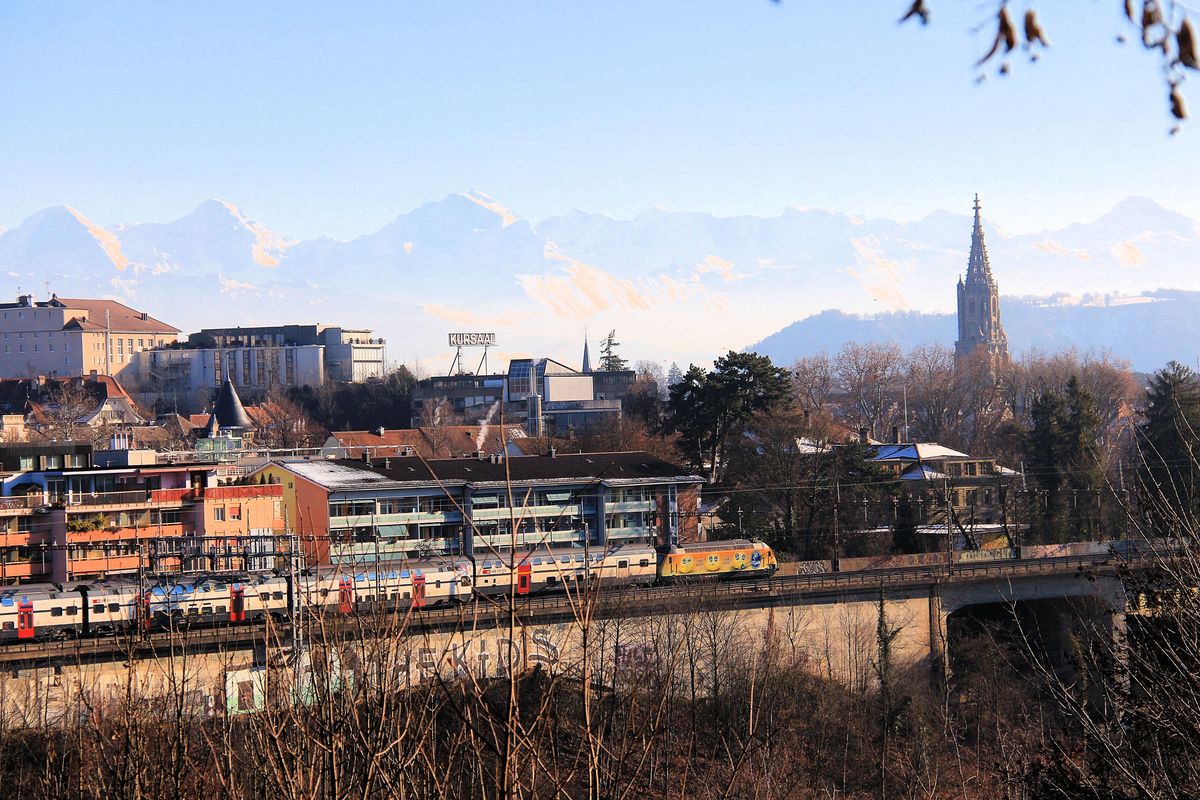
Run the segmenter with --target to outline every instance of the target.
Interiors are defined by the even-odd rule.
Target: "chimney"
[[[893,443],[897,444],[901,444],[900,430],[899,426],[892,426],[892,433]]]
[[[858,441],[863,444],[867,443],[869,438],[868,433],[868,428],[864,427],[860,427],[858,430]]]

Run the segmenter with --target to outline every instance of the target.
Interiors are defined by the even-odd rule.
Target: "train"
[[[595,548],[541,548],[519,553],[515,559],[496,555],[471,558],[452,556],[299,572],[225,573],[161,577],[147,581],[125,577],[70,584],[25,584],[0,589],[0,644],[85,636],[115,635],[136,630],[175,630],[182,627],[262,623],[269,618],[282,623],[300,610],[315,614],[400,611],[472,602],[485,597],[563,592],[596,580],[603,586],[646,586],[680,581],[769,577],[779,568],[775,552],[762,541],[740,539],[658,548],[645,544],[617,543]]]

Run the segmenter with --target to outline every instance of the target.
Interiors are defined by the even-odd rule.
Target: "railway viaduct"
[[[1066,653],[1072,624],[1084,617],[1115,633],[1123,627],[1126,600],[1115,557],[1103,554],[875,569],[812,575],[780,575],[764,580],[599,591],[594,597],[540,596],[425,611],[408,615],[350,617],[336,625],[300,631],[302,648],[293,648],[291,624],[202,629],[149,636],[40,643],[0,648],[0,711],[16,724],[53,721],[128,695],[149,698],[183,691],[200,714],[240,713],[260,707],[277,675],[303,681],[313,652],[324,653],[319,662],[351,681],[375,659],[386,660],[393,676],[408,683],[436,675],[481,678],[536,667],[563,674],[579,674],[586,658],[594,680],[616,683],[655,669],[696,676],[715,686],[723,670],[754,670],[768,659],[783,659],[852,685],[866,685],[871,679],[881,607],[887,627],[896,631],[892,646],[896,667],[926,671],[936,680],[946,676],[955,625],[976,615],[1005,614],[1037,627],[1037,636],[1050,653]],[[737,663],[716,664],[715,653],[737,654]]]

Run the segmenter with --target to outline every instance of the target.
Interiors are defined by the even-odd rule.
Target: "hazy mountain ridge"
[[[448,359],[443,334],[452,329],[497,330],[505,353],[542,352],[567,357],[579,350],[584,327],[619,330],[628,356],[700,361],[729,348],[739,348],[827,308],[855,315],[908,310],[937,315],[954,308],[954,282],[965,267],[971,224],[969,215],[936,210],[914,222],[859,218],[842,212],[790,208],[773,217],[718,217],[705,213],[652,209],[627,220],[580,210],[534,223],[487,196],[475,191],[424,204],[371,233],[344,242],[327,238],[290,241],[223,200],[207,201],[177,221],[98,227],[75,208],[47,208],[0,235],[0,266],[15,288],[44,294],[43,281],[62,295],[98,294],[124,300],[188,330],[215,325],[314,322],[367,325],[397,344],[390,357]],[[1009,236],[984,219],[993,270],[1004,295],[1111,293],[1134,295],[1164,287],[1195,289],[1200,236],[1196,222],[1141,198],[1128,198],[1099,219],[1037,234]],[[1020,313],[1005,321],[1014,342],[1022,341]]]
[[[1051,352],[1072,347],[1082,351],[1107,352],[1128,360],[1135,370],[1154,371],[1173,359],[1193,364],[1200,353],[1200,331],[1193,322],[1200,317],[1200,291],[1160,290],[1129,298],[1118,298],[1108,304],[1053,303],[1046,298],[1001,297],[1002,320],[1009,339],[1010,351],[1016,357],[1032,351]],[[801,357],[838,351],[844,342],[893,341],[906,350],[921,345],[937,344],[952,348],[957,337],[957,324],[954,314],[901,312],[864,316],[829,310],[794,323],[746,349],[770,356],[776,363],[789,364]]]

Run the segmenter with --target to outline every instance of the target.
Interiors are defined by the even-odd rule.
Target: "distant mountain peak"
[[[516,222],[521,218],[483,192],[478,190],[472,190],[458,195],[494,213],[501,218],[503,227],[507,227]]]
[[[87,231],[98,244],[106,256],[118,270],[124,271],[129,267],[130,261],[122,251],[120,242],[116,235],[96,225],[80,213],[70,206],[64,206],[65,210],[71,214]]]

